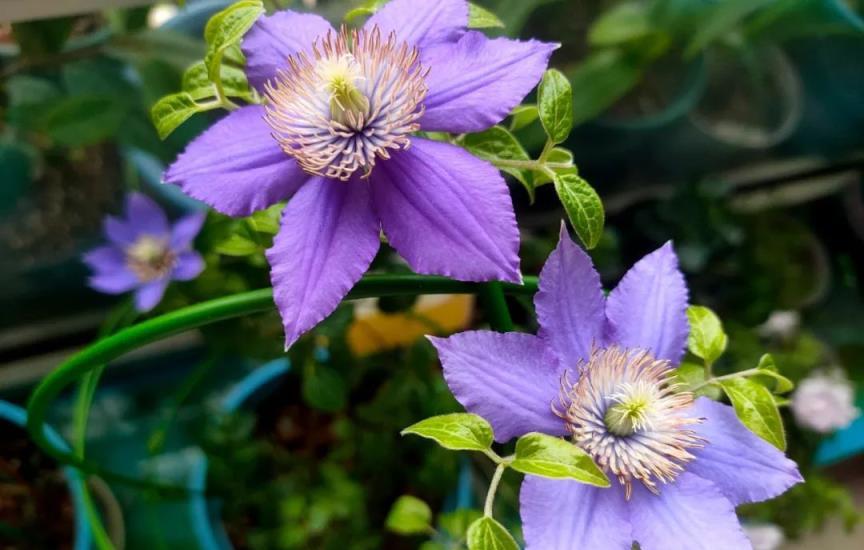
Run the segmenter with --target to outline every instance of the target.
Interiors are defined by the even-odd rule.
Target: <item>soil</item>
[[[74,534],[74,510],[62,470],[33,444],[23,429],[5,422],[0,422],[0,550],[64,550],[73,548]]]

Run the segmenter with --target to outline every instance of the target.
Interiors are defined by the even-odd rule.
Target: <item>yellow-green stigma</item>
[[[370,102],[354,83],[359,76],[355,75],[350,64],[356,64],[352,59],[348,59],[344,62],[350,65],[341,72],[334,72],[329,75],[330,80],[326,83],[330,96],[329,103],[331,120],[350,128],[361,129],[364,123],[368,119]]]
[[[643,429],[650,423],[650,402],[644,398],[635,398],[637,399],[622,401],[608,408],[604,417],[604,422],[609,431],[616,435],[624,437],[631,435],[638,430]]]

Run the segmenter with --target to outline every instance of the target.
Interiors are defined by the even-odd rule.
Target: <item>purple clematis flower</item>
[[[191,248],[193,241],[200,231],[205,215],[201,213],[191,214],[170,225],[164,212],[149,198],[139,193],[133,193],[127,196],[125,207],[125,220],[109,216],[104,220],[104,232],[110,244],[97,247],[84,255],[83,259],[93,272],[88,284],[95,290],[110,294],[118,294],[135,290],[135,308],[141,312],[146,312],[158,305],[170,280],[192,280],[204,269],[203,258]]]
[[[526,476],[519,496],[524,536],[529,550],[630,550],[635,540],[643,550],[750,549],[735,513],[735,506],[775,497],[802,480],[795,464],[740,423],[731,407],[677,389],[673,376],[688,337],[686,310],[688,292],[670,243],[637,262],[606,299],[589,257],[569,239],[563,226],[561,240],[542,270],[535,304],[541,329],[538,335],[473,331],[432,340],[441,357],[446,381],[458,400],[469,410],[489,420],[499,442],[534,431],[569,437],[615,480],[611,488],[598,488],[573,481]]]
[[[381,231],[415,271],[473,281],[500,280],[519,282],[518,231],[508,189],[498,170],[457,146],[416,136],[417,131],[472,132],[484,130],[502,120],[539,81],[557,44],[489,38],[467,29],[468,3],[464,0],[392,0],[368,20],[363,29],[335,31],[321,16],[285,11],[259,19],[242,42],[249,81],[267,100],[264,106],[246,106],[231,113],[196,139],[167,171],[164,180],[180,185],[185,192],[227,215],[243,216],[290,198],[272,248],[267,251],[275,300],[283,319],[287,346],[329,314],[365,272],[379,249]]]

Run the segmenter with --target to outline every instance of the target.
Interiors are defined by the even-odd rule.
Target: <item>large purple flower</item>
[[[535,303],[541,329],[539,335],[470,331],[444,339],[431,338],[441,357],[448,385],[465,408],[489,420],[500,442],[534,431],[569,437],[615,480],[611,488],[599,488],[572,481],[526,476],[520,494],[524,536],[529,550],[629,550],[635,540],[643,550],[682,550],[751,548],[736,518],[735,505],[773,498],[801,480],[796,465],[741,424],[729,406],[679,391],[672,378],[689,333],[686,317],[687,289],[670,243],[637,262],[606,299],[589,257],[562,230],[561,240],[542,271]]]
[[[107,294],[119,294],[135,290],[135,306],[138,311],[145,312],[156,306],[161,299],[170,280],[192,280],[203,270],[204,263],[200,255],[191,248],[204,220],[204,215],[199,213],[189,215],[170,225],[164,212],[150,199],[140,193],[133,193],[127,196],[125,207],[125,219],[108,216],[104,223],[104,232],[109,242],[86,253],[83,259],[93,272],[88,284],[94,289]]]
[[[497,169],[454,145],[415,136],[416,131],[476,132],[500,122],[540,80],[555,44],[487,38],[478,32],[467,31],[468,7],[466,0],[393,0],[371,17],[362,29],[336,31],[320,16],[285,11],[259,19],[243,41],[249,81],[267,99],[264,106],[246,106],[231,113],[197,138],[168,170],[164,178],[226,215],[243,216],[291,197],[283,213],[282,227],[268,253],[276,303],[284,321],[287,346],[329,314],[366,270],[379,248],[381,231],[415,271],[475,281],[494,279],[520,282],[517,228],[508,189]]]

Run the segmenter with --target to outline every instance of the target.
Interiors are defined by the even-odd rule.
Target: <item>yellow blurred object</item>
[[[355,302],[355,320],[349,328],[347,335],[348,344],[355,355],[362,356],[411,344],[424,335],[451,333],[467,327],[470,321],[474,303],[474,295],[432,295],[420,297],[410,311],[391,314],[380,311],[377,304],[377,299],[372,298]]]

